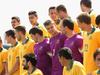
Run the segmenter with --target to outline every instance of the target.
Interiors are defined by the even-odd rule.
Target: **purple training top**
[[[52,54],[52,74],[50,75],[62,75],[63,68],[60,63],[58,57],[59,48],[60,50],[63,46],[64,48],[64,42],[67,37],[61,33],[59,33],[59,34],[55,36],[50,39],[50,46]]]
[[[79,50],[82,49],[83,45],[83,40],[82,36],[81,36],[77,34],[76,33],[73,37],[69,38],[67,38],[64,44],[64,47],[67,47],[71,49],[72,51],[72,53],[73,59],[82,63],[83,63],[83,59],[82,55]]]
[[[51,75],[51,70],[52,66],[51,62],[52,64],[51,59],[48,54],[48,50],[49,52],[50,50],[49,40],[47,39],[43,40],[45,41],[35,44],[34,48],[34,52],[37,57],[37,68],[39,68],[43,73],[43,75]]]

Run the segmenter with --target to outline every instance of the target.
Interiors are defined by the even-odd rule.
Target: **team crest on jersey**
[[[73,46],[74,44],[74,42],[71,42],[70,45]]]
[[[60,40],[58,40],[57,39],[56,44],[59,44],[60,42]]]
[[[41,49],[44,47],[40,46],[39,50],[43,50]]]

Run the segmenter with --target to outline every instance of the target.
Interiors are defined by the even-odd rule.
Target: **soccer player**
[[[5,75],[7,72],[7,50],[3,48],[1,36],[0,38],[0,75]]]
[[[49,39],[43,37],[43,31],[40,29],[36,27],[33,28],[29,31],[31,32],[29,32],[33,39],[34,40],[37,42],[34,47],[34,53],[36,57],[37,55],[37,66],[36,67],[40,69],[43,73],[43,75],[51,75],[51,65],[52,67],[51,63],[51,59],[48,53],[50,52],[50,50]]]
[[[59,19],[57,14],[56,7],[53,6],[49,8],[49,15],[51,19],[52,19],[56,26],[59,31],[60,29],[60,19]]]
[[[19,56],[20,44],[19,44],[17,40],[16,42],[16,39],[15,34],[13,30],[9,30],[5,32],[6,36],[5,37],[8,44],[11,44],[11,46],[8,51],[8,74],[11,75],[20,75],[20,71],[19,67],[20,65]]]
[[[100,29],[100,15],[97,16],[95,21],[98,28]]]
[[[96,17],[96,15],[92,8],[92,4],[91,0],[81,0],[80,2],[80,6],[83,13],[84,12],[88,13],[91,17],[91,21],[92,25],[96,27],[95,21]]]
[[[49,33],[47,31],[44,26],[40,24],[37,22],[38,18],[37,12],[35,11],[29,11],[28,16],[29,16],[29,20],[32,26],[33,27],[37,26],[38,27],[43,31],[43,36],[46,37],[50,37]]]
[[[80,35],[75,33],[74,30],[74,24],[72,20],[68,19],[64,19],[61,26],[62,33],[63,31],[66,35],[66,37],[68,37],[65,42],[64,45],[64,47],[67,47],[71,49],[72,51],[72,55],[73,59],[82,63],[83,63],[83,62],[82,58],[83,59],[82,55],[81,50],[83,46],[83,39],[81,35],[80,37]]]
[[[36,66],[37,62],[38,62],[34,54],[30,53],[31,54],[27,54],[23,56],[24,60],[23,58],[23,66],[25,67],[22,67],[26,70],[28,71],[20,75],[43,75],[43,74]],[[48,75],[48,74],[47,73],[47,75]]]
[[[11,23],[13,28],[15,29],[16,27],[20,25],[20,18],[17,16],[13,16],[11,19]]]
[[[35,44],[33,40],[32,40],[26,36],[26,31],[25,27],[21,26],[17,26],[15,29],[16,35],[18,41],[22,41],[21,44],[21,48],[19,53],[20,59],[20,65],[21,63],[20,68],[20,75],[24,72],[22,65],[22,60],[24,55],[30,53],[34,53],[34,44]]]
[[[71,19],[72,18],[68,15],[66,7],[64,5],[60,5],[56,7],[57,12],[60,19],[63,20],[67,18]],[[80,33],[80,30],[77,24],[78,23],[74,21],[74,30],[76,33]]]
[[[60,31],[59,32],[55,26],[56,25],[49,20],[48,20],[46,21],[45,21],[44,25],[49,33],[50,33],[52,37],[50,39],[50,45],[51,51],[52,55],[51,53],[52,63],[52,74],[50,75],[62,75],[62,70],[63,68],[60,63],[58,58],[57,54],[60,48],[62,48],[64,46],[64,42],[66,38],[65,34],[64,36]]]
[[[59,60],[62,66],[64,66],[63,73],[62,75],[86,75],[86,72],[84,67],[80,62],[73,60],[72,53],[70,49],[66,47],[62,48],[61,48],[58,54]]]
[[[95,52],[93,56],[95,62],[98,68],[98,69],[91,73],[93,74],[90,75],[100,75],[100,48],[98,48]]]
[[[84,57],[83,63],[86,69],[87,73],[89,73],[95,70],[96,69],[98,68],[96,66],[93,59],[93,55],[96,50],[96,49],[100,47],[100,30],[93,27],[91,23],[91,18],[87,13],[83,13],[81,14],[77,17],[77,21],[79,25],[79,27],[83,30],[83,34],[82,35],[84,40],[83,43],[83,50],[82,50],[84,54],[83,59]]]

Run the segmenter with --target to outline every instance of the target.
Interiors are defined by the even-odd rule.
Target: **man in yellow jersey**
[[[80,5],[82,12],[85,12],[89,14],[91,18],[91,22],[94,27],[96,27],[95,21],[96,17],[96,13],[93,11],[92,6],[92,1],[90,0],[81,0],[80,3]]]
[[[62,23],[62,19],[63,20],[67,18],[71,19],[72,18],[68,15],[66,7],[64,5],[60,5],[56,7],[57,13],[59,17],[61,20]],[[80,30],[76,21],[74,21],[74,30],[76,33],[80,33]]]
[[[52,20],[55,24],[58,30],[60,30],[60,18],[59,20],[57,13],[56,8],[57,7],[54,6],[50,7],[48,13],[49,11],[49,15]]]
[[[19,67],[20,65],[19,56],[20,44],[18,44],[17,40],[16,42],[15,32],[13,30],[9,30],[5,32],[6,36],[5,37],[8,44],[11,44],[11,46],[8,50],[8,74],[11,75],[20,75],[20,71]]]
[[[79,25],[79,27],[83,30],[83,34],[82,35],[84,40],[83,41],[83,51],[82,49],[83,53],[83,59],[84,57],[83,62],[83,63],[85,67],[88,74],[96,69],[97,69],[96,64],[95,64],[93,59],[93,55],[96,50],[96,49],[100,47],[100,30],[93,27],[91,23],[91,16],[90,18],[89,14],[85,13],[80,14],[77,18],[77,21]]]
[[[97,70],[93,71],[91,75],[100,75],[100,48],[98,48],[95,52],[93,56],[95,62],[98,68]]]
[[[63,70],[63,74],[61,75],[86,75],[86,71],[84,67],[80,62],[73,60],[72,56],[72,52],[69,48],[65,47],[64,47],[62,48],[61,48],[58,54],[59,56],[58,55],[59,59],[59,60],[62,66],[64,66]]]
[[[32,48],[34,48],[34,44],[35,44],[33,40],[32,40],[26,36],[26,31],[25,27],[21,26],[17,26],[15,29],[16,35],[18,41],[22,41],[21,46],[21,48],[19,52],[20,60],[20,75],[22,74],[24,70],[23,69],[22,64],[22,60],[24,55],[30,53],[34,53],[34,49]]]
[[[24,57],[23,61],[23,65],[24,67],[23,68],[27,71],[21,75],[43,75],[43,74],[37,67],[36,69],[37,60],[34,54],[31,53],[29,54],[24,55],[23,59]]]
[[[35,11],[29,11],[28,16],[29,16],[29,20],[33,28],[34,27],[36,26],[39,27],[43,32],[44,37],[50,37],[50,35],[47,31],[45,27],[37,22],[38,18],[37,12]]]
[[[7,72],[7,50],[3,48],[1,36],[0,38],[0,75],[5,75]]]
[[[100,29],[100,15],[97,15],[96,20],[95,21],[98,28]]]

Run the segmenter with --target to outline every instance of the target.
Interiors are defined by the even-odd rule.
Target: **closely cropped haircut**
[[[62,24],[64,28],[65,27],[67,26],[70,30],[74,30],[74,24],[72,20],[70,19],[64,19]]]
[[[96,60],[96,56],[100,54],[100,48],[98,48],[95,52],[93,56],[94,60]]]
[[[32,65],[36,67],[37,61],[37,60],[34,54],[32,53],[28,54],[27,54],[23,56],[25,58],[27,63],[30,61]]]
[[[63,5],[58,5],[60,6],[57,6],[56,10],[58,11],[56,12],[62,11],[66,13],[67,13],[66,7]]]
[[[68,60],[72,59],[72,52],[69,48],[65,47],[64,47],[60,49],[59,54],[58,52],[59,57],[63,57],[67,59]]]
[[[36,11],[29,11],[28,15],[34,15],[36,18],[38,16]]]
[[[14,30],[9,30],[5,32],[6,36],[10,36],[15,39],[15,34]]]
[[[89,14],[85,13],[80,14],[77,18],[77,19],[80,23],[91,24],[91,16],[90,18]]]
[[[29,34],[34,34],[32,35],[39,34],[41,36],[43,36],[43,31],[37,27],[33,27],[35,28],[30,29]]]
[[[81,6],[82,4],[89,8],[92,8],[92,4],[91,0],[81,0],[80,3]]]
[[[44,23],[44,25],[45,27],[51,25],[52,23],[52,21],[50,20],[46,20]]]
[[[11,18],[12,20],[15,19],[19,22],[20,22],[20,18],[18,16],[14,16]]]
[[[100,25],[100,15],[97,16],[95,21],[97,25]]]
[[[49,8],[49,13],[51,9],[57,9],[55,8],[57,7],[53,6]]]
[[[26,34],[26,30],[24,26],[18,26],[14,29],[17,31],[19,31],[23,33],[24,36]]]

